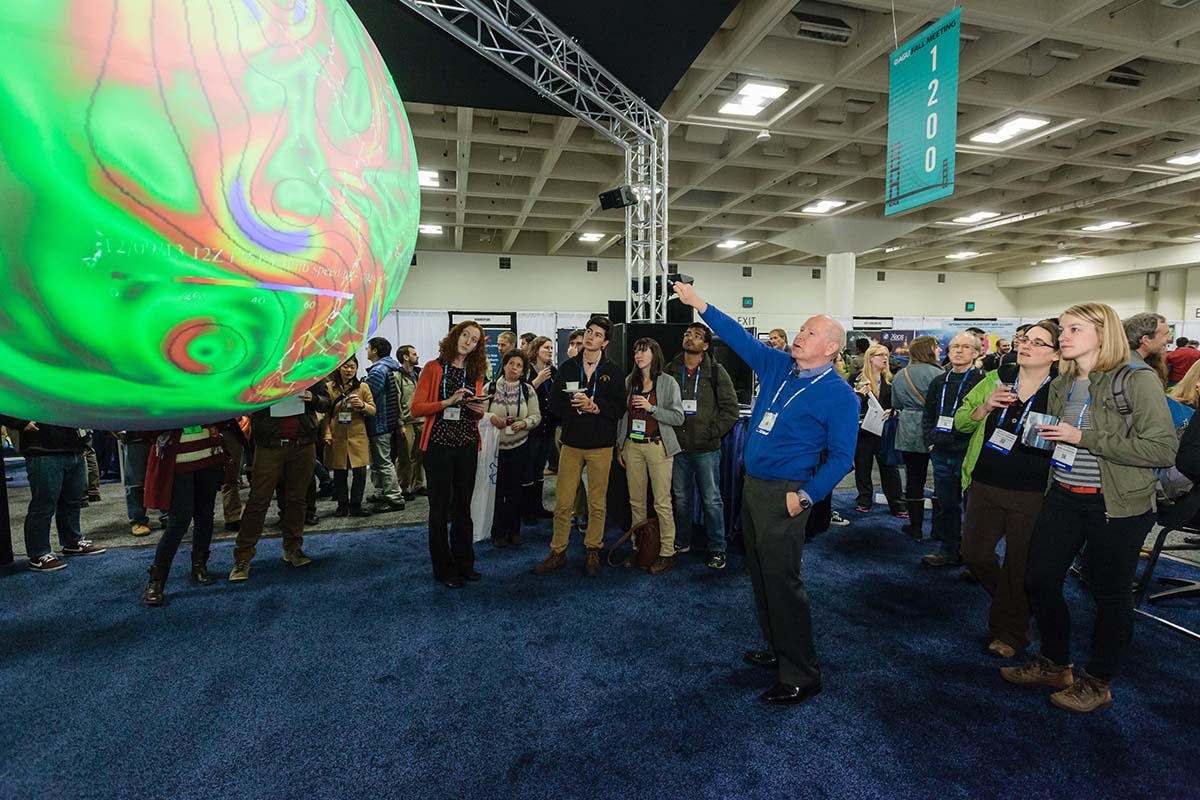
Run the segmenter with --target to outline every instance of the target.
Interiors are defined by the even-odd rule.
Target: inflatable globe
[[[0,0],[0,326],[0,414],[66,425],[107,429],[149,429],[228,418],[303,392],[360,347],[399,292],[414,250],[419,212],[417,168],[411,134],[399,96],[379,53],[344,0]]]

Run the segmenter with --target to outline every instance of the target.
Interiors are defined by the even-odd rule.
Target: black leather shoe
[[[317,525],[319,521],[319,516],[315,513],[307,513],[305,519],[305,525],[312,526]]]
[[[778,659],[770,651],[764,650],[749,650],[744,653],[743,660],[747,664],[765,669],[775,669],[778,665]]]
[[[465,584],[461,578],[450,578],[443,582],[446,588],[453,589],[458,589],[463,588]]]
[[[803,688],[777,682],[770,690],[761,695],[760,699],[767,703],[774,704],[798,704],[820,693],[822,689],[821,683],[817,683]]]
[[[482,576],[478,571],[470,570],[472,571],[465,572],[463,576],[466,580],[474,582],[481,580]]]

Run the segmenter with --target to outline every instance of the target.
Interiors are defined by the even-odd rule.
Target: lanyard
[[[809,383],[803,386],[788,399],[779,413],[786,409],[794,399],[811,387],[815,385],[823,378],[833,370],[831,366]],[[791,376],[789,374],[780,385],[767,409],[768,413],[772,411],[784,387],[787,383]]]
[[[1076,428],[1082,429],[1083,421],[1084,417],[1090,406],[1091,397],[1089,391],[1088,396],[1085,401],[1079,415]],[[1075,385],[1075,381],[1072,381],[1072,384],[1065,402],[1070,403]]]
[[[446,381],[448,374],[448,367],[443,367],[442,390],[442,395],[440,399],[447,399],[451,394],[447,392]],[[467,376],[465,368],[463,371],[462,386],[461,388],[467,388]]]
[[[598,386],[597,382],[600,362],[597,361],[590,381],[587,379],[583,356],[581,354],[580,358],[581,386],[590,387],[592,397],[594,400]]]
[[[633,396],[645,397],[648,401],[650,394],[655,393],[655,388],[653,386],[650,391],[644,392],[633,390],[631,391],[629,404],[632,415],[639,418],[648,417],[651,412],[640,409],[633,406],[632,401]]]
[[[521,419],[521,402],[523,391],[519,381],[516,385],[516,414],[515,419]],[[506,380],[501,390],[502,396],[502,401],[504,405],[506,414],[509,406],[509,395],[508,388],[509,384]]]
[[[686,399],[685,379],[687,370],[686,365],[681,364],[681,369],[680,378],[681,392],[684,396],[684,399]],[[701,366],[699,364],[696,369],[696,373],[692,399],[698,399],[698,389],[700,377]]]
[[[963,373],[963,377],[960,381],[956,382],[958,386],[953,407],[951,411],[952,413],[957,410],[961,396],[963,387],[965,383],[968,373]],[[949,376],[947,378],[943,385],[939,407],[940,411],[945,415],[945,400],[947,388],[950,383]]]
[[[1048,374],[1039,387],[1024,404],[1024,409],[1017,426],[1016,433],[1021,430],[1031,410],[1032,404],[1040,390],[1051,380]],[[998,421],[996,427],[1001,429],[1006,418],[1009,408],[1006,407],[1003,412]],[[1014,383],[1013,392],[1015,395],[1019,389],[1019,373],[1017,379]]]

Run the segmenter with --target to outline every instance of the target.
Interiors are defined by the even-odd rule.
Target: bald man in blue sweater
[[[674,283],[675,292],[682,302],[696,309],[710,328],[752,368],[760,380],[760,391],[750,418],[750,433],[744,450],[745,472],[742,509],[743,533],[758,617],[767,649],[746,651],[744,662],[777,672],[777,683],[760,697],[771,704],[798,704],[821,691],[820,667],[814,648],[810,607],[801,572],[805,528],[812,504],[825,498],[851,469],[857,440],[859,403],[851,387],[836,373],[831,362],[845,342],[843,327],[827,315],[807,319],[788,351],[775,350],[751,336],[741,325],[702,299],[690,285]]]

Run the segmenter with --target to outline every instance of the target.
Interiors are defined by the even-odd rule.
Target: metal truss
[[[625,232],[627,284],[626,319],[639,322],[664,322],[667,291],[667,158],[668,124],[665,118],[633,93],[525,0],[392,0],[412,10],[472,48],[574,116],[592,126],[625,151],[627,177],[638,203],[626,209]]]

